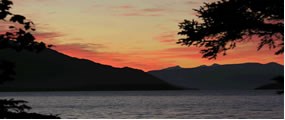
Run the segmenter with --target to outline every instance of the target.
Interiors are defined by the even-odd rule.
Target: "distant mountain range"
[[[214,64],[210,66],[203,65],[195,68],[182,68],[178,66],[168,68],[160,70],[152,71],[149,72],[150,74],[155,76],[172,84],[178,86],[185,88],[195,88],[209,90],[228,90],[232,89],[247,90],[259,88],[265,85],[271,85],[273,89],[276,86],[272,86],[274,83],[273,78],[284,74],[284,66],[276,63],[261,64],[259,63],[246,63],[242,64],[232,64],[224,65]]]
[[[25,51],[19,52],[15,52],[14,50],[6,49],[4,50],[0,50],[0,59],[4,59],[16,63],[16,75],[14,81],[10,81],[0,85],[0,91],[71,91],[81,91],[104,90],[167,90],[180,89],[163,81],[158,78],[151,75],[140,70],[129,68],[116,68],[109,66],[96,63],[88,60],[75,58],[65,55],[51,49],[47,49],[40,53],[39,54]]]
[[[0,60],[7,60],[16,63],[15,69],[17,74],[14,81],[10,81],[0,85],[0,91],[82,91],[105,90],[175,90],[183,88],[186,89],[191,89],[195,88],[203,90],[220,90],[239,89],[246,90],[258,88],[266,88],[264,89],[276,88],[273,78],[284,74],[284,66],[276,63],[261,64],[257,63],[232,64],[224,65],[214,64],[210,66],[203,65],[195,68],[183,68],[179,66],[170,67],[165,69],[153,71],[146,73],[140,70],[126,67],[124,68],[115,68],[111,66],[99,64],[88,60],[75,58],[71,57],[50,49],[47,49],[40,53],[34,53],[25,51],[19,52],[9,49],[5,50],[0,50]]]

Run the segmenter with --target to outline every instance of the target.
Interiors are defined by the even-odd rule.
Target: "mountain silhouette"
[[[0,86],[0,91],[81,91],[104,90],[165,90],[180,89],[163,81],[158,78],[148,74],[140,70],[135,69],[126,67],[124,68],[115,68],[111,66],[104,65],[87,60],[83,59],[74,58],[63,54],[51,49],[47,49],[43,51],[39,54],[25,51],[19,52],[10,49],[0,50],[0,59],[4,59],[15,63],[15,69],[16,73],[15,80],[7,82]]]
[[[182,69],[182,67],[178,66],[172,66],[174,67],[169,67],[161,70],[175,70]]]
[[[232,89],[243,90],[252,90],[261,86],[273,83],[272,78],[284,74],[284,66],[276,63],[261,64],[259,63],[246,63],[242,64],[232,64],[224,65],[214,64],[210,66],[206,66],[204,65],[194,68],[167,69],[151,71],[149,73],[155,76],[172,84],[185,88],[194,88],[210,90],[228,90]]]

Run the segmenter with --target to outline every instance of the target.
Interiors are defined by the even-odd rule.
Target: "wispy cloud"
[[[160,35],[154,37],[154,39],[162,43],[166,43],[175,44],[177,41],[177,34],[176,33],[178,32],[163,32],[165,33],[161,33]]]
[[[59,44],[55,46],[57,48],[55,49],[66,51],[66,50],[74,48],[74,49],[78,50],[82,51],[81,50],[93,52],[97,52],[97,50],[102,49],[106,49],[107,47],[107,46],[102,44],[86,43],[70,43],[68,44]]]
[[[150,51],[144,50],[134,52],[133,50],[128,53],[110,52],[100,51],[106,48],[106,45],[96,44],[67,44],[57,45],[54,49],[71,56],[75,57],[88,59],[98,63],[109,65],[116,67],[127,67],[125,66],[141,69],[145,71],[159,69],[171,66],[179,65],[183,64],[180,62],[182,61],[186,62],[182,65],[188,65],[185,67],[194,67],[198,65],[210,65],[214,63],[225,64],[233,63],[256,62],[266,63],[271,62],[277,62],[283,64],[283,56],[279,56],[273,55],[273,51],[264,50],[264,51],[257,52],[253,43],[249,43],[251,44],[246,44],[246,46],[242,45],[235,50],[229,51],[229,55],[225,56],[219,56],[217,60],[212,60],[204,59],[200,53],[201,48],[193,47],[179,46],[165,49],[161,50]],[[265,57],[260,57],[261,54]]]
[[[166,11],[166,9],[158,8],[148,8],[144,9],[141,9],[141,11],[148,12],[162,12]]]
[[[192,0],[188,1],[187,1],[184,3],[192,5],[197,4],[199,4],[199,2]]]
[[[114,6],[110,8],[117,9],[133,9],[135,7],[131,5],[121,5],[119,6]]]
[[[124,5],[110,7],[120,13],[116,14],[118,16],[163,16],[167,10],[168,9],[162,8],[141,8],[130,5],[126,5],[128,4]]]
[[[147,55],[151,53],[142,51],[138,52],[126,53],[108,52],[101,52],[100,49],[104,49],[105,47],[104,45],[96,44],[97,45],[83,44],[63,44],[61,45],[56,45],[56,47],[52,48],[63,53],[74,57],[88,59],[98,63],[109,65],[111,65],[115,67],[129,67],[138,68],[146,71],[155,69],[159,69],[165,67],[172,66],[176,65],[173,63],[165,61],[158,59],[154,59],[152,55]],[[90,49],[88,48],[92,48],[92,50]]]
[[[33,34],[35,37],[37,41],[41,41],[46,43],[49,44],[55,44],[56,42],[55,40],[60,37],[66,36],[62,33],[58,32],[37,32]]]

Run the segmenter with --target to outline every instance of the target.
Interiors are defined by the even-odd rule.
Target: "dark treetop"
[[[46,48],[46,45],[42,42],[36,42],[34,36],[30,33],[35,30],[33,21],[27,20],[25,16],[14,14],[9,11],[13,2],[9,0],[0,0],[0,15],[1,25],[3,22],[3,26],[9,28],[7,29],[1,30],[0,35],[0,50],[7,49],[7,48],[15,50],[19,52],[25,49],[25,50],[34,51],[38,52]],[[0,99],[0,119],[24,119],[22,118],[29,119],[45,119],[49,118],[56,119],[60,117],[52,115],[45,115],[34,113],[30,113],[26,112],[32,107],[27,106],[26,101],[10,99],[11,100]],[[9,61],[4,60],[0,60],[0,83],[7,81],[13,80],[12,75],[15,75],[14,67],[14,63]],[[1,57],[1,59],[5,59],[5,57]]]
[[[201,52],[204,58],[215,59],[220,52],[226,55],[226,51],[235,48],[237,43],[242,41],[246,41],[255,39],[259,39],[259,45],[258,50],[262,48],[264,45],[268,45],[270,49],[276,48],[276,55],[284,53],[284,28],[283,30],[284,24],[284,0],[221,0],[221,1],[210,3],[206,3],[199,9],[194,9],[198,14],[197,16],[201,19],[201,23],[196,20],[186,20],[179,25],[181,30],[178,34],[185,37],[180,39],[177,43],[183,45],[200,47],[203,48]]]

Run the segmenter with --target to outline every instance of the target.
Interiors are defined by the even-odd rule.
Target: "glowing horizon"
[[[130,67],[144,70],[145,71],[160,69],[178,65],[184,67],[194,67],[202,65],[210,65],[215,63],[222,64],[229,64],[251,62],[265,63],[276,62],[280,64],[284,64],[284,55],[275,56],[273,51],[268,50],[265,46],[261,51],[257,52],[257,43],[253,41],[238,44],[236,49],[229,51],[227,56],[220,55],[217,60],[210,60],[200,57],[202,56],[199,52],[199,48],[182,46],[175,44],[179,36],[177,36],[178,28],[178,23],[186,19],[197,19],[196,14],[192,9],[199,8],[204,2],[215,1],[213,0],[203,0],[199,1],[191,0],[125,0],[88,0],[84,1],[74,0],[49,0],[31,0],[27,1],[19,0],[13,0],[14,4],[12,11],[17,14],[22,14],[35,22],[38,30],[35,34],[38,40],[55,45],[55,50],[74,57],[88,59],[98,63],[110,65],[116,67]]]

